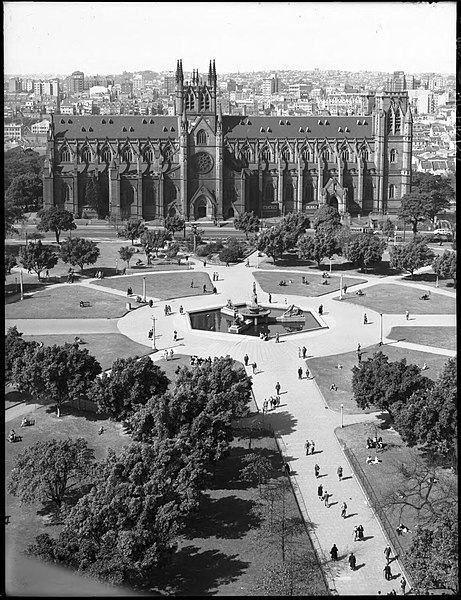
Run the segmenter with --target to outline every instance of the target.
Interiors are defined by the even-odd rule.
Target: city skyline
[[[456,69],[456,3],[354,2],[243,3],[227,2],[212,3],[126,2],[108,4],[76,2],[65,3],[65,11],[59,10],[64,3],[38,2],[4,2],[4,74],[54,73],[66,75],[78,69],[89,74],[115,74],[124,71],[173,71],[177,58],[183,58],[185,72],[196,68],[201,72],[206,72],[210,58],[215,59],[218,73],[295,70],[313,70],[370,71],[420,73],[431,72],[454,75]],[[70,22],[74,31],[84,31],[83,39],[71,44],[62,34]]]

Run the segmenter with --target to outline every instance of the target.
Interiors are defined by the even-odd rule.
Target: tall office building
[[[335,206],[344,218],[357,215],[396,213],[402,196],[410,190],[412,142],[412,119],[407,92],[384,92],[369,96],[366,114],[359,116],[239,116],[223,115],[217,99],[217,79],[214,61],[210,61],[208,75],[203,78],[196,69],[189,80],[185,80],[181,59],[177,64],[175,79],[175,101],[172,115],[132,116],[77,116],[53,115],[49,133],[44,172],[44,206],[62,206],[74,214],[80,214],[85,203],[85,189],[89,177],[97,177],[105,199],[107,212],[117,217],[153,219],[177,214],[187,219],[230,219],[246,211],[253,211],[261,217],[279,216],[296,211],[314,211],[321,205]]]
[[[407,89],[406,79],[403,71],[394,71],[393,75],[387,82],[386,91],[393,92],[402,92]]]
[[[76,71],[71,74],[70,79],[70,90],[69,88],[70,93],[79,93],[83,92],[84,88],[84,73],[80,71]]]

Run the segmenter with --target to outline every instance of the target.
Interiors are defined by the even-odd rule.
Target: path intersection
[[[205,268],[199,260],[192,260],[193,272],[219,273],[219,280],[215,283],[218,293],[162,301],[153,297],[154,307],[141,306],[118,319],[7,319],[6,327],[16,324],[25,335],[40,335],[63,333],[106,333],[118,331],[139,344],[152,346],[147,334],[155,317],[156,346],[159,351],[150,356],[155,361],[162,359],[165,348],[178,354],[195,355],[203,357],[229,355],[242,362],[245,354],[258,365],[256,373],[248,366],[246,371],[253,381],[253,390],[257,406],[261,409],[264,399],[274,395],[276,380],[281,384],[281,407],[271,413],[271,421],[285,460],[291,467],[291,480],[306,522],[311,523],[311,536],[324,568],[331,590],[339,595],[384,595],[399,587],[399,578],[387,582],[382,574],[385,561],[383,551],[388,542],[333,432],[340,424],[340,414],[328,407],[314,379],[298,378],[298,368],[309,363],[298,357],[298,348],[304,345],[308,348],[308,358],[334,355],[354,351],[359,342],[363,348],[376,344],[380,338],[380,315],[366,307],[370,324],[363,327],[363,307],[349,302],[338,302],[338,290],[319,297],[292,296],[284,290],[282,294],[272,294],[272,304],[268,304],[268,294],[261,289],[254,276],[257,269],[256,253],[249,257],[250,269],[243,264],[230,267],[210,265]],[[259,305],[283,309],[292,304],[313,312],[325,327],[314,331],[281,336],[278,344],[272,339],[267,342],[251,336],[192,330],[187,314],[180,314],[179,305],[183,306],[185,312],[223,307],[229,298],[234,304],[250,302],[253,284],[255,280]],[[456,319],[454,315],[415,315],[410,326],[456,326]],[[392,327],[409,325],[403,314],[385,314],[383,336],[384,343]],[[343,415],[343,425],[365,422],[377,422],[378,413],[358,414]],[[394,341],[394,345],[453,356],[456,352]],[[367,283],[359,284],[362,289],[378,284],[401,284],[396,277],[374,279],[370,276]],[[321,482],[331,495],[329,509],[318,499],[317,486]],[[354,542],[353,527],[359,524],[364,526],[365,540]],[[305,455],[304,444],[306,439],[315,440],[316,456]],[[356,556],[358,569],[354,572],[349,569],[347,558],[352,550]],[[334,542],[339,548],[339,560],[331,563],[329,551]],[[392,562],[392,573],[406,575],[402,566],[397,560]],[[350,516],[346,520],[340,516],[340,506],[345,500]],[[314,463],[319,463],[321,478],[315,479]],[[343,468],[343,480],[339,482],[336,471],[340,464]],[[105,292],[126,296],[126,292],[104,288]],[[164,309],[166,302],[171,306],[172,314],[166,317]],[[455,293],[442,290],[430,290],[455,297]],[[93,279],[78,284],[93,288]],[[322,317],[318,317],[317,310],[321,302],[324,308]],[[125,280],[129,286],[129,276],[124,276]],[[176,329],[178,340],[173,340]]]

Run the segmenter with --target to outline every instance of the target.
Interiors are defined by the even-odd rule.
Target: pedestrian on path
[[[342,481],[343,471],[342,467],[340,465],[337,470],[337,472],[338,478],[340,482]]]
[[[365,313],[364,312],[363,319],[363,323],[365,326],[368,322],[367,314]]]
[[[305,447],[305,451],[306,457],[309,453],[310,443],[307,439],[304,446]]]
[[[206,284],[203,284],[203,293],[206,293]]]
[[[346,502],[343,502],[341,508],[341,517],[346,518],[347,505]]]
[[[206,260],[204,260],[203,265],[205,268],[207,265],[207,264]]]
[[[270,292],[268,295],[268,302],[271,303],[272,301],[272,297]]]
[[[249,356],[246,354],[245,353],[244,360],[244,365],[247,366],[248,366],[249,360]]]
[[[303,371],[302,367],[299,367],[298,370],[298,379],[302,379],[303,375]]]
[[[364,537],[364,530],[363,525],[360,524],[357,529],[358,529],[358,535],[359,541],[362,541]]]
[[[307,349],[304,345],[302,348],[302,355],[303,359],[306,359],[307,355]]]
[[[278,332],[276,333],[275,342],[278,343],[279,343],[279,334]]]
[[[359,532],[357,524],[355,527],[354,525],[353,533],[354,537],[354,541],[358,541],[359,537]]]
[[[357,348],[357,353],[359,353],[361,349],[361,345],[359,342]]]
[[[409,320],[409,316],[410,316],[408,309],[405,313],[406,320]]]
[[[192,279],[190,286],[192,289],[194,287],[194,283]]]
[[[309,379],[311,378],[310,372],[307,366],[306,369],[306,378]]]
[[[170,360],[174,359],[173,358],[174,353],[173,349],[170,349]]]
[[[174,341],[177,341],[177,331],[175,330],[173,334],[173,337]]]
[[[323,497],[323,486],[324,485],[320,484],[317,491],[319,500],[321,500]]]
[[[277,396],[280,395],[280,391],[281,387],[280,383],[277,380],[275,387],[276,392]]]
[[[311,454],[313,455],[315,452],[315,444],[313,440],[311,440]]]
[[[323,306],[324,305],[320,304],[318,309],[318,313],[321,317],[323,314]]]
[[[298,347],[298,357],[301,358],[302,358],[302,354],[301,347]]]
[[[254,362],[252,364],[252,370],[253,374],[256,374],[257,364],[258,363]]]
[[[338,549],[334,543],[330,551],[331,558],[335,561],[338,560]]]
[[[406,581],[404,577],[402,577],[402,579],[400,581],[400,586],[402,591],[402,595],[405,595],[406,583]]]
[[[325,491],[324,496],[324,501],[325,507],[329,508],[330,507],[329,503],[329,499],[330,495],[329,493]]]
[[[358,351],[360,352],[357,352],[358,363],[361,363],[362,356],[362,352]]]
[[[351,570],[355,571],[356,567],[356,558],[352,551],[351,553],[348,560]]]
[[[345,295],[347,292],[347,286],[346,283],[343,287],[343,291]]]
[[[316,464],[315,463],[314,469],[315,477],[317,478],[319,477],[320,467]]]
[[[392,577],[391,568],[389,564],[386,564],[383,570],[384,574],[384,578],[388,581],[392,579]]]
[[[391,550],[390,546],[389,545],[384,549],[384,553],[387,563],[391,562],[390,561],[390,555],[392,551]]]

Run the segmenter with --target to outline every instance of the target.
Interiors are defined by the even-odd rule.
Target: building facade
[[[60,206],[78,215],[85,205],[85,190],[89,178],[96,178],[108,214],[122,218],[161,219],[169,215],[179,214],[187,220],[228,220],[245,211],[253,211],[262,218],[282,215],[295,211],[315,211],[322,203],[337,207],[343,217],[374,214],[393,214],[398,210],[401,197],[410,190],[412,143],[412,117],[406,92],[387,92],[369,96],[367,114],[359,116],[301,116],[291,117],[223,115],[217,101],[217,81],[215,63],[210,61],[207,78],[193,70],[190,82],[185,80],[181,61],[177,61],[174,114],[170,116],[96,116],[52,115],[44,173],[44,204]]]

